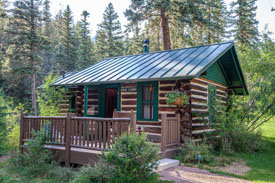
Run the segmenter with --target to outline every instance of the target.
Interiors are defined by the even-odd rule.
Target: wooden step
[[[154,133],[150,133],[146,132],[144,133],[148,136],[148,140],[152,142],[161,142],[161,134]]]
[[[144,132],[153,133],[161,133],[161,126],[147,125],[142,125],[144,129]]]
[[[137,125],[148,125],[157,126],[161,126],[161,121],[137,121]]]

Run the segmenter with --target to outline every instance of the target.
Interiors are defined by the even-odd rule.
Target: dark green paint
[[[227,86],[228,84],[225,77],[223,72],[219,64],[217,63],[219,62],[215,62],[212,66],[208,68],[207,73],[207,75],[203,75],[202,77],[208,79],[222,84]]]
[[[158,102],[159,102],[158,98],[159,94],[158,92],[159,90],[158,85],[158,81],[154,81],[150,82],[141,82],[137,83],[137,120],[152,121],[158,121]],[[150,85],[148,84],[152,84],[153,88],[153,119],[143,119],[142,116],[142,86],[145,85]]]

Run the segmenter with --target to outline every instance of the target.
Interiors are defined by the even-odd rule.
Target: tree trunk
[[[37,111],[36,94],[36,78],[35,71],[36,73],[35,64],[35,57],[34,59],[35,51],[35,46],[34,42],[35,34],[35,26],[34,4],[33,0],[31,0],[31,30],[31,35],[32,39],[30,44],[31,48],[31,55],[30,60],[32,76],[31,80],[31,84],[32,100],[32,106],[34,115],[37,115]]]
[[[170,50],[171,48],[171,44],[170,37],[169,28],[168,17],[165,13],[165,12],[164,8],[160,8],[161,24],[162,34],[162,38],[163,50]]]

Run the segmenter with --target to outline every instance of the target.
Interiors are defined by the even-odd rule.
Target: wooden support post
[[[130,126],[131,129],[129,130],[133,133],[137,132],[136,131],[136,113],[132,111],[134,110],[131,110],[131,119],[130,124],[131,128]]]
[[[67,114],[67,115],[65,127],[65,166],[68,167],[70,166],[70,153],[71,149],[70,147],[71,141],[71,118],[72,114],[70,113]]]
[[[161,150],[164,154],[166,150],[166,143],[167,127],[167,114],[162,114],[161,117]]]
[[[177,142],[179,147],[180,145],[180,139],[181,133],[179,132],[181,132],[180,128],[181,128],[180,122],[181,118],[180,120],[180,114],[176,114],[177,120],[177,134],[176,132],[177,136]]]
[[[20,122],[20,138],[19,147],[21,151],[23,150],[22,145],[23,147],[24,141],[23,143],[24,135],[24,129],[25,131],[24,126],[24,115],[25,114],[21,113]]]

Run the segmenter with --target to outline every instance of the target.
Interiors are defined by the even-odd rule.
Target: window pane
[[[98,90],[94,89],[88,89],[88,96],[87,111],[87,115],[91,115],[96,116],[98,115]]]
[[[153,88],[151,84],[149,85],[144,85],[142,88],[142,100],[148,100],[146,101],[151,100],[152,100],[153,96]]]
[[[142,118],[145,119],[153,119],[153,104],[149,102],[142,102]]]

